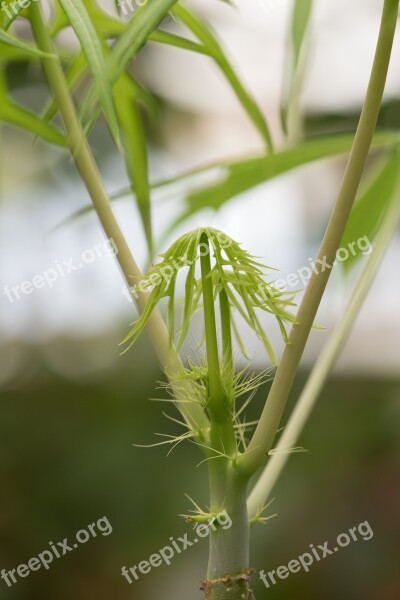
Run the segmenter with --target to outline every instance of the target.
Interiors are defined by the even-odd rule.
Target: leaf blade
[[[8,101],[2,99],[0,103],[0,120],[8,123],[31,133],[49,143],[62,147],[66,147],[66,142],[64,137],[59,131],[32,113]]]
[[[151,204],[146,137],[139,109],[131,85],[128,75],[123,75],[114,87],[114,97],[119,125],[122,133],[122,139],[126,168],[132,187],[135,191],[137,205],[141,216],[150,255],[152,255],[153,249],[151,210]]]
[[[19,50],[23,51],[31,56],[37,57],[41,57],[45,56],[49,58],[51,55],[43,52],[37,48],[23,41],[6,31],[0,28],[0,44],[4,44]]]
[[[351,244],[358,243],[363,239],[372,243],[379,229],[379,226],[392,200],[394,194],[398,186],[398,175],[400,171],[400,159],[398,153],[394,153],[384,159],[369,184],[360,196],[352,211],[342,239],[341,246],[343,248],[351,247]],[[348,257],[345,261],[341,263],[346,273],[355,264],[362,254],[350,252]]]
[[[98,36],[96,29],[85,6],[81,0],[59,0],[66,14],[73,29],[79,40],[87,61],[94,82],[94,86],[113,138],[118,144],[119,138],[119,133],[118,122],[115,109],[111,86],[107,77],[105,77],[106,69],[106,62],[104,54],[102,42]]]
[[[181,4],[176,4],[172,10],[172,12],[188,29],[192,31],[207,50],[209,54],[214,60],[231,86],[238,100],[261,136],[268,149],[272,151],[272,141],[270,132],[267,124],[257,104],[247,91],[232,67],[221,46],[209,26],[207,26],[193,13]]]
[[[318,138],[299,143],[294,147],[269,155],[237,162],[228,163],[225,167],[226,174],[219,177],[216,182],[201,187],[187,194],[185,198],[186,207],[173,225],[174,227],[192,215],[206,207],[218,209],[226,202],[238,195],[269,180],[307,164],[326,158],[345,154],[350,151],[354,137],[347,135],[338,135],[340,136]],[[373,148],[386,148],[398,142],[398,136],[394,134],[378,134],[374,137]]]
[[[117,80],[124,73],[132,59],[136,56],[150,35],[157,27],[164,17],[178,0],[154,0],[151,2],[140,6],[135,12],[133,16],[127,24],[125,32],[121,34],[118,40],[112,47],[106,61],[106,74],[112,86]],[[87,108],[83,112],[83,119],[90,118],[89,128],[91,125],[90,113],[95,110],[96,100],[93,85],[89,90],[82,104]]]
[[[308,34],[310,27],[313,5],[313,0],[295,0],[292,13],[290,42],[288,46],[288,51],[286,59],[287,64],[284,73],[284,82],[282,100],[281,113],[283,129],[287,133],[291,132],[298,133],[299,125],[298,105],[301,88],[303,81],[306,54],[305,53]]]

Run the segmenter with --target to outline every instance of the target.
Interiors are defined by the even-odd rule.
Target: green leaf
[[[127,24],[111,16],[100,9],[96,1],[90,0],[82,0],[84,6],[92,22],[96,26],[96,30],[98,34],[102,39],[106,39],[116,37],[125,31]],[[51,31],[53,38],[63,29],[67,27],[69,23],[63,10],[59,10],[58,4],[56,2],[56,8],[51,25]]]
[[[33,134],[47,142],[60,146],[65,147],[66,143],[65,139],[61,133],[53,127],[35,115],[18,106],[13,104],[7,100],[1,99],[0,106],[0,120],[18,127]]]
[[[209,50],[202,44],[197,43],[180,36],[161,30],[157,30],[150,34],[148,38],[148,42],[154,42],[178,48],[197,53],[206,55],[210,55]]]
[[[295,0],[294,5],[292,23],[292,35],[293,57],[293,64],[295,68],[298,66],[303,45],[310,22],[313,4],[313,0]]]
[[[184,24],[202,43],[210,55],[216,63],[231,86],[236,96],[249,117],[259,132],[267,147],[272,150],[272,142],[268,126],[259,108],[254,100],[247,91],[232,67],[209,25],[204,24],[201,20],[181,4],[177,4],[172,10],[172,14]]]
[[[112,47],[106,62],[106,75],[112,84],[116,82],[120,75],[125,72],[130,63],[145,43],[150,35],[156,28],[177,0],[152,0],[152,2],[148,2],[137,9],[128,23],[125,31],[118,40]],[[84,109],[81,114],[85,120],[88,116],[92,114],[96,104],[96,97],[93,88],[90,88],[83,103]]]
[[[52,38],[55,38],[58,34],[61,31],[69,26],[68,18],[60,4],[59,0],[57,0],[51,4],[53,4],[52,9],[52,16],[51,21],[49,25],[49,31]]]
[[[52,56],[41,51],[37,48],[20,40],[20,39],[9,33],[1,29],[0,30],[0,47],[2,43],[3,44],[23,51],[31,56],[40,57],[44,56],[49,57]]]
[[[219,171],[211,184],[204,185],[188,193],[185,198],[185,207],[182,213],[174,223],[173,227],[195,213],[208,207],[217,209],[234,197],[258,185],[292,170],[318,160],[348,153],[351,149],[353,141],[353,136],[347,135],[334,136],[318,138],[302,142],[292,148],[266,156],[218,165],[220,167]],[[373,148],[383,148],[392,146],[398,143],[398,134],[388,134],[384,133],[375,135],[373,143]],[[215,170],[216,165],[192,172],[192,176],[197,176]]]
[[[182,324],[180,333],[176,348],[178,352],[181,348],[187,336],[190,324],[191,317],[193,314],[194,310],[193,310],[195,294],[194,295],[195,287],[195,272],[196,266],[194,262],[189,268],[188,274],[186,279],[185,288],[184,310],[183,311]]]
[[[37,54],[33,54],[29,51],[26,51],[9,46],[0,46],[0,54],[1,58],[0,61],[4,64],[9,64],[13,62],[19,63],[23,62],[34,61],[40,61],[41,56]]]
[[[95,89],[114,140],[118,143],[119,137],[118,123],[113,98],[111,86],[106,74],[106,63],[103,51],[103,46],[102,42],[99,38],[86,8],[81,0],[59,0],[81,44],[82,49],[86,57],[94,82]]]
[[[150,35],[157,27],[177,0],[152,0],[137,9],[129,22],[125,32],[121,36],[112,49],[107,64],[107,73],[111,80],[115,82],[120,75],[125,71],[131,61],[136,55],[147,40]]]
[[[151,256],[153,251],[151,216],[150,189],[148,174],[147,146],[145,133],[140,113],[135,96],[133,92],[128,75],[124,74],[114,87],[114,98],[117,112],[117,116],[122,135],[126,167],[131,183],[133,189],[135,189],[136,199],[141,216],[150,254]]]
[[[82,81],[87,70],[87,63],[83,52],[80,52],[70,60],[68,68],[65,75],[68,86],[72,95]],[[157,100],[146,90],[130,75],[127,78],[127,85],[129,83],[131,95],[152,115],[158,115],[159,111],[159,106]],[[43,119],[49,121],[53,118],[58,111],[58,107],[56,101],[52,99],[44,112]],[[101,109],[98,109],[93,116],[92,122],[95,122],[100,113]]]
[[[313,0],[294,0],[292,17],[290,42],[288,45],[288,53],[286,59],[286,67],[284,70],[284,85],[281,112],[283,129],[287,133],[293,130],[296,134],[299,127],[298,105],[301,88],[303,82],[305,66],[307,36],[310,26],[313,4]]]
[[[195,213],[205,208],[219,209],[223,204],[238,195],[267,181],[310,163],[350,152],[354,138],[350,135],[336,135],[338,136],[323,137],[301,142],[297,146],[270,156],[265,156],[222,163],[216,163],[184,173],[173,178],[155,183],[151,187],[158,190],[173,188],[177,184],[184,184],[187,191],[184,198],[185,204],[184,210],[168,230],[172,230],[179,224]],[[399,137],[397,133],[379,133],[374,136],[372,146],[373,150],[393,148],[399,144]],[[80,217],[90,213],[93,209],[92,205],[88,205],[72,215],[58,226],[59,227],[71,222]],[[111,197],[111,200],[117,200],[131,193],[132,189],[125,189]],[[207,184],[199,184],[205,180],[212,182]]]
[[[348,248],[353,244],[364,238],[368,239],[372,243],[379,229],[382,220],[386,212],[389,207],[394,195],[399,186],[400,156],[398,151],[387,156],[380,164],[366,188],[361,194],[352,211],[341,243],[341,247]],[[349,257],[346,261],[342,262],[343,267],[347,272],[363,254],[361,252],[350,252]]]
[[[6,99],[8,90],[7,81],[5,74],[5,70],[4,65],[0,64],[0,104],[1,106],[2,99]]]
[[[102,39],[107,39],[116,37],[122,34],[126,30],[127,24],[124,22],[111,16],[102,10],[96,0],[83,0],[85,6],[93,23],[95,23],[96,29]]]
[[[12,17],[8,16],[4,23],[3,27],[4,31],[8,31],[14,21],[22,14],[24,10],[26,10],[24,7],[17,3],[13,3],[13,10],[8,12],[12,12],[11,16]]]
[[[292,296],[279,291],[264,281],[264,271],[267,267],[258,262],[234,240],[220,231],[210,228],[200,228],[178,238],[162,256],[161,262],[151,267],[144,280],[139,284],[141,288],[153,287],[144,311],[121,343],[129,343],[129,348],[138,339],[155,307],[162,298],[168,298],[168,318],[170,343],[177,349],[181,347],[188,333],[191,320],[199,307],[200,299],[207,300],[202,283],[202,277],[196,278],[195,269],[200,260],[200,255],[204,250],[202,242],[205,233],[212,250],[215,263],[209,274],[212,287],[211,302],[221,289],[225,290],[228,301],[228,311],[236,309],[263,343],[273,363],[275,358],[270,342],[259,321],[256,311],[268,312],[276,318],[285,341],[287,341],[285,325],[294,321],[294,317],[286,310],[293,305]],[[181,333],[176,346],[175,342],[175,311],[176,307],[175,290],[178,273],[187,268],[184,309],[180,324]]]

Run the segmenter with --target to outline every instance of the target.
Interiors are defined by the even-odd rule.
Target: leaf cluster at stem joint
[[[202,253],[211,251],[214,263],[210,272],[215,302],[222,291],[226,292],[231,324],[239,346],[243,354],[247,355],[232,314],[234,311],[240,315],[247,325],[262,342],[273,364],[277,362],[270,342],[260,322],[257,312],[262,311],[275,317],[284,340],[288,341],[286,325],[294,322],[293,315],[287,311],[293,304],[293,295],[282,292],[273,287],[273,283],[267,283],[264,279],[264,271],[269,268],[258,261],[229,236],[218,230],[210,228],[198,228],[175,241],[165,253],[161,255],[162,260],[151,268],[143,281],[138,282],[137,289],[150,290],[149,299],[145,309],[122,342],[130,347],[135,343],[145,327],[153,310],[162,299],[166,297],[168,306],[167,311],[170,343],[178,352],[188,335],[190,323],[195,313],[202,305],[202,281],[198,271],[198,265]],[[182,270],[186,271],[185,290],[183,301],[176,300],[176,286],[178,275]],[[178,329],[175,322],[177,303],[184,303]],[[204,244],[204,235],[207,237],[209,244]]]
[[[221,363],[221,383],[224,397],[227,401],[229,412],[229,419],[232,423],[234,434],[236,440],[234,456],[236,458],[238,453],[247,449],[249,435],[257,424],[257,421],[246,421],[246,410],[253,399],[258,388],[271,379],[269,370],[253,375],[248,367],[236,370],[232,369],[231,363],[223,359]],[[202,358],[198,365],[189,359],[188,366],[170,383],[166,387],[171,396],[172,402],[177,405],[190,402],[199,404],[204,410],[208,411],[210,398],[209,377],[206,359]],[[193,439],[205,451],[205,455],[209,458],[215,458],[223,455],[212,446],[209,426],[199,430],[189,422],[185,423],[178,421],[188,432],[180,436],[172,436],[168,443],[172,444],[179,443],[185,439]],[[189,387],[184,385],[188,380],[193,385]]]

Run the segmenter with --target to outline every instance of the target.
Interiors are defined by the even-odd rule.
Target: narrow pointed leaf
[[[193,309],[194,301],[195,270],[196,266],[195,263],[190,266],[185,285],[185,298],[183,314],[182,319],[181,329],[179,337],[176,348],[178,352],[181,348],[185,339],[186,339],[188,333]]]
[[[354,252],[350,251],[348,259],[341,263],[346,272],[347,272],[363,254],[357,243],[367,252],[373,248],[368,243],[372,243],[379,229],[381,221],[390,205],[394,194],[399,187],[400,157],[396,151],[380,164],[378,171],[370,182],[368,186],[359,198],[354,207],[350,216],[341,244],[341,248],[349,248],[353,245]]]
[[[50,55],[45,53],[41,51],[37,48],[23,41],[6,31],[0,29],[0,47],[2,43],[3,44],[23,51],[31,56],[40,57],[46,56],[49,57]]]
[[[117,113],[117,117],[122,134],[122,140],[124,151],[126,168],[131,182],[132,187],[135,191],[136,200],[142,220],[150,254],[151,256],[153,249],[151,215],[150,190],[148,172],[147,143],[141,115],[131,88],[130,81],[127,75],[123,75],[114,87],[114,96]]]
[[[167,45],[178,48],[197,53],[206,55],[210,55],[209,50],[202,44],[197,43],[180,36],[165,31],[157,30],[150,34],[148,40],[151,42],[155,42],[161,44]]]
[[[218,66],[229,83],[242,106],[262,137],[267,147],[271,150],[272,146],[271,137],[268,126],[263,116],[254,99],[250,96],[232,67],[209,25],[204,23],[184,6],[180,4],[176,4],[172,10],[172,14],[178,18],[202,43]]]
[[[119,136],[118,123],[112,93],[111,86],[106,75],[106,64],[102,42],[99,37],[82,0],[59,0],[81,44],[82,49],[85,55],[93,78],[95,89],[112,135],[115,141],[118,142]]]
[[[282,113],[282,124],[287,133],[290,129],[290,122],[291,117],[295,118],[304,72],[307,41],[308,33],[310,26],[313,4],[313,0],[295,0],[293,7],[290,42],[288,45],[288,53],[286,61],[286,67],[284,71],[284,86],[281,111]]]
[[[18,127],[44,140],[45,141],[58,146],[66,146],[66,142],[65,139],[61,133],[53,127],[35,115],[27,111],[21,107],[17,106],[6,100],[1,100],[0,105],[0,120]]]
[[[177,0],[153,0],[141,6],[137,9],[128,23],[125,31],[119,38],[112,48],[107,59],[105,73],[111,83],[115,83],[119,77],[127,68],[132,60],[137,54],[145,43],[150,35],[157,27],[170,10]],[[87,108],[83,115],[84,119],[89,117],[96,103],[96,98],[92,87],[88,92],[84,103]]]
[[[350,150],[353,142],[353,136],[347,134],[322,137],[301,142],[291,149],[282,151],[269,156],[264,155],[250,159],[239,160],[223,163],[213,163],[208,166],[194,169],[169,179],[152,184],[152,189],[157,190],[168,189],[179,183],[184,183],[187,191],[184,197],[185,205],[181,214],[167,231],[172,230],[179,224],[192,215],[208,207],[217,210],[225,203],[238,195],[259,185],[293,170],[316,161],[347,154]],[[373,150],[391,149],[399,144],[399,135],[395,133],[377,133],[374,137],[372,145]],[[92,205],[88,205],[73,214],[59,225],[62,226],[71,222],[80,217],[90,213],[93,209]],[[116,200],[127,195],[131,191],[126,189],[110,198]],[[203,185],[198,182],[206,180],[212,182]]]
[[[119,39],[111,51],[107,66],[107,72],[112,81],[115,81],[125,70],[131,61],[136,55],[151,34],[157,27],[170,10],[177,0],[152,0],[137,9],[130,21],[125,32]]]
[[[19,17],[24,10],[26,10],[25,7],[21,6],[21,4],[15,3],[14,3],[12,12],[11,17],[7,17],[7,18],[3,26],[4,31],[8,31],[11,26],[15,20]]]
[[[273,178],[309,163],[333,156],[346,154],[350,151],[353,141],[353,136],[345,135],[339,135],[309,140],[300,143],[294,147],[271,155],[229,163],[213,183],[198,187],[194,191],[190,191],[185,198],[186,207],[173,225],[173,227],[195,213],[208,207],[218,209],[225,203],[237,195]],[[398,134],[382,133],[374,136],[373,148],[389,148],[398,143]]]

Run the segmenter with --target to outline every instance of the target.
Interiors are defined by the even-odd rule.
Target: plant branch
[[[275,454],[271,457],[254,487],[248,499],[248,507],[249,519],[254,518],[265,504],[290,455],[286,452],[287,448],[296,443],[314,407],[325,382],[347,340],[359,312],[366,298],[400,220],[400,204],[397,193],[386,213],[378,233],[371,253],[346,307],[343,316],[336,326],[330,338],[318,359],[301,394],[291,417],[281,436]]]
[[[286,346],[259,423],[247,450],[239,459],[238,466],[246,474],[253,474],[262,464],[272,446],[295,376],[333,265],[359,186],[373,137],[385,86],[398,16],[399,0],[385,0],[376,52],[369,84],[363,109],[341,188],[324,236],[316,264],[328,265],[328,268],[322,269],[317,274],[313,272],[298,311],[295,324],[291,331],[289,342]]]
[[[45,52],[57,56],[53,58],[42,57],[42,62],[49,86],[55,97],[63,121],[69,148],[77,169],[86,187],[105,233],[115,243],[117,250],[117,259],[123,275],[129,287],[143,279],[143,275],[136,263],[112,210],[109,199],[105,190],[93,156],[84,135],[73,103],[59,58],[43,19],[40,7],[38,2],[33,2],[30,7],[31,23],[35,39],[39,48]],[[154,310],[148,322],[147,330],[162,367],[172,377],[180,372],[182,368],[178,355],[171,349],[165,324],[158,310]],[[179,406],[186,419],[199,430],[205,425],[206,419],[204,412],[200,406],[182,402]],[[143,312],[148,299],[148,293],[141,292],[136,301],[139,312]]]

